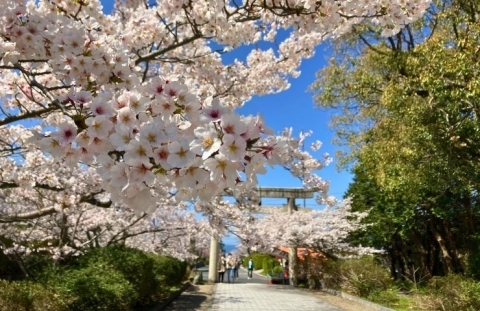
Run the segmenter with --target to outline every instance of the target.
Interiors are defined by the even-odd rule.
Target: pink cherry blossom
[[[60,131],[53,134],[52,136],[57,139],[60,144],[60,145],[64,146],[69,144],[73,142],[75,139],[77,135],[77,130],[76,126],[70,123],[65,123],[58,126]]]

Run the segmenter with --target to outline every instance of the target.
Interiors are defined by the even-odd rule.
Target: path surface
[[[233,283],[217,283],[215,286],[211,310],[214,311],[235,311],[239,310],[260,311],[294,311],[298,310],[305,311],[340,311],[342,310],[316,297],[305,292],[286,285],[269,285],[266,277],[254,274],[253,279],[247,279],[246,270],[240,269],[239,278]]]
[[[272,310],[279,311],[375,311],[373,309],[352,301],[320,291],[312,291],[296,289],[288,286],[278,285],[269,285],[266,277],[256,274],[253,275],[253,279],[248,280],[246,271],[242,269],[239,274],[239,278],[235,280],[235,283],[226,283],[227,278],[225,276],[225,283],[221,283],[200,285],[194,285],[186,291],[168,307],[162,311],[235,311],[239,310],[252,311],[268,311]]]

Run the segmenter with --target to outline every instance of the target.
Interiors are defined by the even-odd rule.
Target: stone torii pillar
[[[209,260],[208,281],[208,283],[214,284],[217,280],[218,274],[217,265],[218,267],[219,248],[220,244],[218,238],[214,235],[212,234],[210,243]]]
[[[292,286],[297,286],[297,268],[298,264],[297,247],[295,246],[291,246],[290,248],[289,246],[288,263],[289,263],[288,267],[289,269],[288,273],[289,277],[289,284]],[[293,214],[293,213],[298,211],[298,208],[295,203],[295,198],[287,198],[287,210],[289,214]]]

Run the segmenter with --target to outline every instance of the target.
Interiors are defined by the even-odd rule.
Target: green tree
[[[367,231],[351,236],[355,241],[387,249],[390,257],[392,274],[396,277],[417,278],[466,271],[466,257],[479,246],[476,235],[479,217],[478,195],[480,183],[480,124],[477,119],[480,112],[479,94],[480,90],[480,50],[478,46],[480,31],[478,20],[480,9],[478,1],[460,1],[437,1],[425,19],[407,28],[396,36],[382,40],[369,25],[364,25],[337,50],[344,56],[333,59],[328,67],[321,71],[312,88],[318,106],[340,112],[333,120],[338,142],[349,148],[350,153],[342,156],[342,164],[351,168],[356,177],[347,194],[354,196],[354,209],[371,211],[366,221],[371,225]]]

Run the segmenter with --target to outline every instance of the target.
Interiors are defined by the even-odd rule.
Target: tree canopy
[[[376,35],[375,28],[367,24],[357,28],[357,32],[338,46],[338,51],[349,53],[347,57],[333,59],[328,67],[320,72],[313,87],[316,103],[323,108],[334,108],[341,112],[332,122],[339,142],[349,147],[351,152],[343,157],[343,164],[351,167],[355,177],[348,194],[354,196],[353,206],[360,210],[372,210],[366,220],[373,225],[359,239],[389,249],[393,272],[402,277],[443,275],[452,272],[464,272],[468,269],[467,259],[478,246],[477,236],[479,212],[478,199],[480,163],[478,155],[480,138],[479,108],[479,33],[478,15],[480,8],[477,1],[437,1],[423,19],[401,31],[398,35],[383,39]]]

